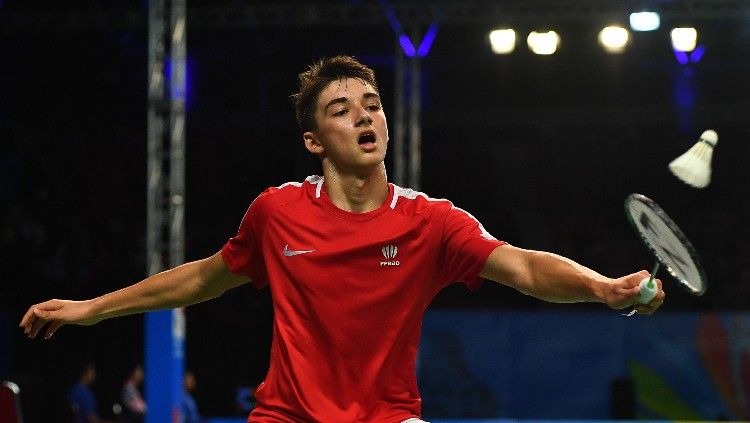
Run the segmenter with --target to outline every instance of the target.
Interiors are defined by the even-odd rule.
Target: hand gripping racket
[[[655,256],[656,260],[650,277],[641,281],[639,303],[646,304],[656,295],[657,287],[653,280],[661,265],[690,293],[697,296],[703,295],[707,288],[707,278],[700,264],[696,250],[676,224],[663,210],[660,206],[646,196],[639,194],[630,194],[625,201],[625,210],[627,218],[638,233],[644,245]]]

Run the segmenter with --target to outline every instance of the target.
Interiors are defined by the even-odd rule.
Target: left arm
[[[633,305],[640,314],[652,314],[662,303],[665,297],[660,280],[655,279],[659,292],[649,304],[638,304],[639,284],[642,279],[649,276],[648,271],[642,271],[614,279],[606,277],[567,258],[547,252],[522,249],[507,244],[496,248],[489,256],[479,276],[513,287],[523,293],[549,302],[602,302],[614,309],[621,309]]]

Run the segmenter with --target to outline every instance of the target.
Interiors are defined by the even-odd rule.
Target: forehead
[[[327,84],[320,93],[317,104],[320,106],[324,106],[331,100],[337,98],[345,97],[350,99],[359,98],[363,95],[369,93],[377,93],[374,87],[368,83],[358,78],[341,78],[332,81]]]

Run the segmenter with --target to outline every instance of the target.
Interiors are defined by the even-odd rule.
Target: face
[[[309,151],[322,157],[341,172],[351,174],[365,174],[382,165],[387,150],[388,134],[386,119],[378,93],[372,86],[356,78],[344,78],[329,83],[319,95],[315,113],[317,128],[304,134],[305,144]]]
[[[193,391],[196,386],[196,381],[195,376],[191,372],[187,372],[184,377],[184,384],[185,390],[189,392]]]
[[[86,369],[84,376],[84,384],[89,385],[94,383],[96,379],[96,372],[95,367],[89,365]]]
[[[144,377],[144,373],[142,367],[135,367],[132,378],[134,383],[138,385],[143,381]]]

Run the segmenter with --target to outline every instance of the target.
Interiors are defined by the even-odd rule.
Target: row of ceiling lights
[[[620,26],[607,26],[599,32],[598,41],[608,53],[620,53],[624,51],[630,39],[629,31],[625,28]],[[527,37],[528,48],[534,53],[541,55],[550,55],[555,53],[560,43],[560,36],[554,31],[538,32],[533,30]],[[670,34],[673,48],[676,52],[690,52],[695,50],[697,42],[697,29],[690,27],[673,28]],[[490,32],[489,37],[493,52],[497,54],[509,54],[514,51],[516,43],[516,32],[512,29],[498,29]],[[633,31],[652,31],[658,29],[660,25],[660,19],[658,14],[654,12],[638,12],[630,14],[630,26]]]

